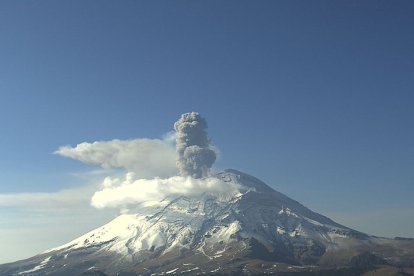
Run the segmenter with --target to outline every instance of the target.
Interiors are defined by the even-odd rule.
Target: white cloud
[[[98,141],[91,143],[81,143],[74,147],[66,146],[60,147],[55,153],[65,157],[68,157],[88,164],[101,166],[106,169],[118,168],[122,168],[128,171],[133,171],[139,178],[169,177],[177,174],[176,161],[176,152],[171,135],[167,135],[165,139],[140,139],[126,140]]]
[[[216,178],[195,179],[190,177],[186,177],[176,176],[165,179],[158,178],[150,179],[136,179],[133,173],[128,173],[123,179],[107,177],[102,184],[103,189],[95,193],[92,198],[91,203],[95,208],[116,207],[124,207],[129,204],[135,204],[147,201],[157,201],[161,200],[167,196],[177,196],[181,195],[188,196],[199,196],[204,193],[215,194],[224,198],[233,196],[238,192],[240,187],[233,183],[224,182]]]

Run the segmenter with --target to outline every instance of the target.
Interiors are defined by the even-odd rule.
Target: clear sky
[[[79,211],[83,216],[67,210],[61,212],[44,206],[35,212],[30,202],[31,196],[40,192],[44,194],[82,188],[100,175],[93,167],[53,154],[60,146],[114,139],[159,138],[172,129],[180,113],[197,110],[208,120],[210,137],[221,153],[216,169],[235,168],[260,178],[279,191],[299,201],[310,208],[348,226],[367,233],[384,236],[414,236],[414,1],[77,1],[23,1],[7,0],[0,3],[0,194],[11,199],[24,195],[27,205],[10,204],[0,197],[0,263],[24,257],[60,244],[107,221],[115,215],[112,211],[100,210]]]

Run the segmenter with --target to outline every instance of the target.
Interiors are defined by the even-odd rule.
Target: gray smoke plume
[[[200,116],[198,112],[191,112],[180,115],[182,116],[174,125],[176,133],[176,147],[178,155],[177,166],[182,176],[191,176],[194,178],[200,178],[206,175],[216,159],[216,153],[210,148],[206,130],[207,128],[207,123],[205,119]]]

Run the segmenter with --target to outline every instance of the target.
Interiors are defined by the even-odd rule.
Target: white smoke
[[[160,201],[169,196],[179,196],[198,197],[205,193],[213,194],[220,198],[227,197],[234,197],[239,191],[239,186],[234,183],[227,183],[217,178],[213,178],[195,179],[191,177],[174,176],[170,178],[164,179],[157,178],[153,179],[136,179],[133,173],[127,173],[123,179],[107,177],[104,181],[102,190],[95,193],[91,200],[91,205],[97,208],[116,207],[123,207],[149,201]]]
[[[207,175],[211,167],[216,159],[216,155],[215,151],[211,149],[206,130],[207,128],[207,123],[205,119],[200,116],[198,112],[191,112],[180,115],[182,116],[174,125],[176,132],[176,148],[178,156],[177,159],[177,166],[182,176],[190,176],[194,178],[200,178]]]
[[[54,153],[77,160],[87,164],[96,165],[100,166],[106,169],[121,168],[134,172],[139,177],[145,178],[160,177],[169,177],[177,174],[177,170],[175,162],[176,158],[176,154],[172,140],[168,137],[162,140],[160,139],[140,139],[126,140],[98,141],[91,143],[81,143],[74,147],[67,146],[61,147]]]

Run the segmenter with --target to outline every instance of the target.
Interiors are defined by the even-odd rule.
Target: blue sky
[[[189,111],[198,111],[209,121],[209,136],[222,153],[215,169],[235,168],[251,174],[309,207],[346,225],[372,234],[388,236],[414,236],[414,124],[414,2],[408,1],[107,1],[0,1],[0,171],[1,175],[0,194],[47,193],[80,187],[91,181],[86,175],[95,168],[52,154],[61,146],[103,140],[141,138],[159,138],[172,129],[180,114]],[[41,230],[35,245],[26,244],[32,251],[43,250],[66,241],[108,219],[111,215],[99,213],[102,218],[60,235],[53,232],[57,219],[26,221],[30,214],[22,208],[0,205],[0,230],[8,231],[7,241],[18,241],[20,237],[13,237],[13,228],[49,227],[56,237],[42,242]],[[75,219],[67,213],[64,223]],[[0,254],[0,262],[8,260]]]

